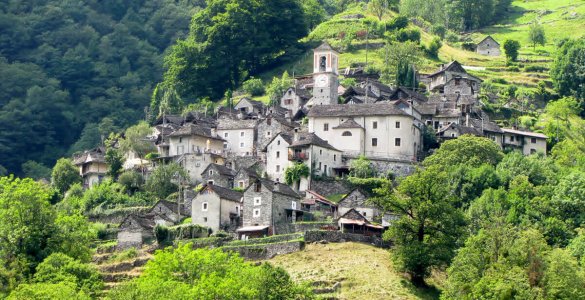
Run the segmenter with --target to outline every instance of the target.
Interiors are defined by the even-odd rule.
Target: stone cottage
[[[257,120],[249,119],[244,120],[238,119],[223,118],[218,120],[217,132],[225,141],[224,150],[231,154],[249,156],[255,154],[256,144],[255,146],[256,138],[256,130]]]
[[[302,210],[312,213],[315,216],[321,213],[322,217],[328,217],[337,218],[337,204],[329,200],[323,196],[316,192],[311,190],[307,190],[305,197],[301,202]]]
[[[352,209],[358,212],[362,215],[367,218],[372,219],[376,218],[379,214],[379,209],[373,205],[367,202],[368,197],[367,194],[359,189],[355,189],[348,194],[338,202],[338,209],[339,215],[343,215]]]
[[[133,247],[140,248],[145,241],[154,238],[153,228],[156,226],[153,215],[147,216],[141,216],[133,214],[130,214],[121,222],[117,236],[117,250],[124,250]]]
[[[234,187],[236,187],[240,189],[244,189],[248,187],[251,183],[256,181],[260,177],[257,173],[253,165],[252,167],[246,168],[240,168],[240,169],[236,174],[234,178]]]
[[[245,116],[256,116],[264,114],[266,110],[266,107],[262,102],[250,99],[251,98],[243,97],[234,107],[234,109],[238,111],[244,115]]]
[[[85,188],[89,188],[100,183],[104,178],[106,174],[108,167],[105,160],[105,148],[99,147],[92,150],[86,151],[81,154],[74,156],[73,161],[74,164],[79,167],[79,173],[83,180],[83,185]]]
[[[208,165],[206,169],[201,173],[202,180],[203,182],[227,188],[234,188],[234,181],[235,171],[223,165],[215,164],[212,163]]]
[[[240,218],[242,214],[243,207],[242,201],[243,193],[212,184],[206,184],[197,194],[193,201],[191,215],[193,224],[196,224],[210,228],[214,233],[220,230],[229,231],[233,231],[240,223]]]
[[[524,155],[528,155],[537,153],[541,153],[546,155],[546,149],[547,145],[546,142],[548,137],[544,134],[519,130],[515,129],[505,128],[501,128],[504,133],[503,142],[503,148],[508,148],[520,150]]]
[[[381,236],[384,229],[384,227],[380,225],[373,224],[364,216],[359,212],[354,209],[350,209],[337,220],[340,231],[347,233],[360,234],[371,236]]]
[[[476,47],[476,52],[481,55],[494,56],[499,56],[501,55],[500,44],[492,37],[488,35],[488,36],[478,43]]]
[[[265,179],[259,179],[253,183],[244,191],[243,204],[243,226],[237,230],[241,238],[254,237],[260,237],[268,235],[288,233],[288,226],[294,222],[302,220],[303,212],[300,208],[300,196],[288,186],[280,183]]]
[[[179,223],[183,219],[189,216],[191,212],[186,208],[189,206],[184,203],[179,204],[179,203],[166,200],[159,200],[151,209],[148,214],[156,215],[160,215],[165,217],[163,218],[170,220],[174,223]]]

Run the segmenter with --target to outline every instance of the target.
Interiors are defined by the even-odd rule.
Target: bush
[[[251,77],[251,78],[247,80],[243,83],[242,87],[245,92],[250,94],[252,96],[259,96],[264,94],[265,92],[265,88],[263,83],[262,80],[257,78]]]
[[[532,65],[530,66],[526,66],[524,69],[525,72],[544,72],[548,71],[548,68],[546,66]]]
[[[108,262],[119,262],[129,260],[138,257],[139,253],[137,249],[135,248],[130,248],[128,249],[123,251],[115,254],[111,256],[108,260]]]
[[[96,231],[97,237],[98,239],[103,240],[107,238],[108,232],[108,228],[106,224],[97,222],[98,223],[93,223],[94,230]]]
[[[510,66],[506,69],[508,69],[508,71],[513,72],[520,72],[520,70],[518,66]]]
[[[518,52],[521,46],[519,42],[515,40],[506,40],[503,45],[504,50],[508,61],[516,61],[518,56]]]
[[[436,35],[443,39],[445,38],[447,31],[444,25],[440,24],[436,24],[431,27],[431,32]]]
[[[400,42],[412,41],[416,43],[420,43],[421,34],[419,30],[417,29],[400,29],[396,34],[396,40]]]
[[[439,50],[442,46],[442,43],[440,39],[441,38],[435,37],[429,44],[426,50],[427,55],[432,58],[438,58],[438,54]]]
[[[399,16],[391,20],[389,20],[386,24],[386,29],[389,31],[398,30],[406,28],[408,25],[408,18],[405,16]]]
[[[461,43],[461,48],[464,50],[468,51],[472,51],[472,52],[476,50],[476,44],[471,42],[465,42]]]
[[[166,226],[160,225],[156,225],[154,229],[154,234],[157,241],[159,245],[162,245],[166,243],[169,237],[169,230]]]
[[[448,31],[446,35],[446,40],[450,43],[455,43],[460,41],[460,39],[459,35],[456,34],[451,31]]]

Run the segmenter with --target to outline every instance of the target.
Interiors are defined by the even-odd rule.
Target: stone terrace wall
[[[276,223],[275,225],[277,234],[289,234],[301,232],[305,232],[311,230],[325,230],[332,226],[337,227],[337,224],[333,223],[321,222],[309,222],[305,223]]]
[[[221,249],[224,251],[231,251],[238,252],[242,257],[253,260],[263,260],[270,259],[277,255],[287,254],[304,250],[305,244],[303,241],[297,241],[268,244],[252,245],[246,246],[224,247]]]
[[[391,247],[391,243],[383,240],[381,238],[372,236],[368,236],[357,234],[344,233],[340,231],[306,231],[304,239],[306,243],[323,241],[332,242],[355,242],[371,244],[378,247],[387,248]]]

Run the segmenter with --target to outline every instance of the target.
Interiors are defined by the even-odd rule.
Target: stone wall
[[[89,217],[89,221],[94,222],[98,222],[108,224],[119,224],[131,213],[139,215],[147,213],[152,207],[128,207],[130,208],[115,209],[107,210],[103,213],[91,214]]]
[[[255,245],[245,246],[225,247],[221,250],[228,251],[233,251],[239,253],[243,257],[247,259],[256,260],[263,260],[270,259],[278,255],[292,253],[304,250],[305,244],[303,241],[290,241],[292,242],[275,243],[271,244]]]
[[[392,172],[395,176],[400,177],[411,175],[416,169],[417,164],[409,162],[403,162],[384,160],[379,160],[371,159],[371,162],[376,170],[381,174],[388,174],[388,172]]]
[[[381,238],[372,236],[368,236],[357,234],[344,233],[339,231],[306,231],[304,239],[306,243],[323,241],[332,242],[355,242],[371,244],[378,247],[387,248],[391,247],[391,243],[383,240]]]

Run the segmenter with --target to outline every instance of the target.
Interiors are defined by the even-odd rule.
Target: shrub
[[[450,43],[455,43],[460,41],[460,39],[459,35],[456,34],[451,31],[448,31],[446,35],[446,40]]]
[[[521,46],[519,42],[515,40],[506,40],[503,45],[504,50],[508,61],[516,61],[518,56],[518,52]]]
[[[156,225],[154,229],[154,234],[157,241],[159,245],[162,245],[166,243],[169,237],[169,230],[166,226],[160,225]]]
[[[139,253],[137,249],[135,248],[130,248],[128,249],[123,251],[115,254],[111,256],[108,260],[108,262],[119,262],[129,260],[138,257]]]
[[[436,35],[443,39],[445,38],[447,31],[444,25],[440,24],[436,24],[431,27],[431,32]]]
[[[396,34],[396,40],[400,42],[412,41],[416,43],[420,43],[421,34],[419,30],[417,29],[400,29]]]
[[[407,17],[405,16],[399,16],[391,20],[386,23],[386,29],[390,31],[397,30],[399,30],[407,27],[409,22]]]
[[[476,50],[476,46],[475,43],[469,42],[464,42],[462,43],[461,44],[461,48],[467,51],[474,51]]]
[[[251,78],[245,81],[242,86],[243,90],[253,96],[259,96],[264,94],[265,92],[265,88],[263,83],[262,80],[257,78],[251,77]]]
[[[510,66],[506,69],[508,69],[508,71],[513,72],[520,72],[520,70],[518,66]]]
[[[439,50],[442,46],[442,43],[439,37],[435,37],[429,44],[426,50],[427,55],[431,57],[432,58],[438,58],[438,54]]]

